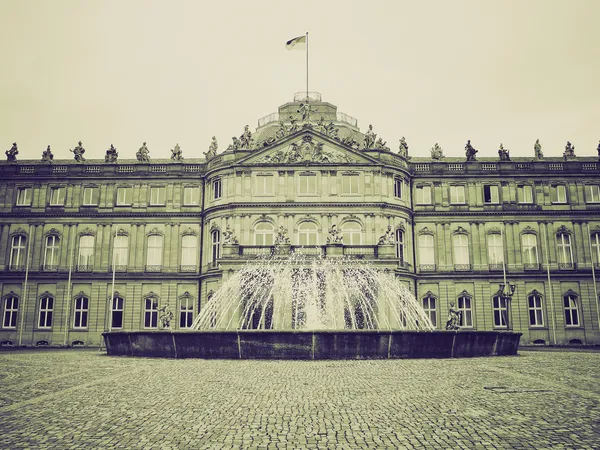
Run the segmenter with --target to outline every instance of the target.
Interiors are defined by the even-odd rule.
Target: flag
[[[298,50],[306,48],[306,36],[301,36],[292,39],[286,42],[286,49],[291,50]]]

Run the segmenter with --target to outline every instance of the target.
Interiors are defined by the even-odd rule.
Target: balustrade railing
[[[324,251],[322,246],[295,246],[291,248],[294,253],[296,253],[305,255],[318,256],[322,256],[324,255]]]
[[[179,268],[179,272],[197,272],[197,268],[196,265],[180,265]]]
[[[155,273],[160,272],[162,272],[162,265],[146,265],[145,268],[145,272]]]
[[[377,257],[376,246],[343,246],[343,253],[345,256],[362,257]]]

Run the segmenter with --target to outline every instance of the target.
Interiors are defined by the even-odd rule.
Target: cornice
[[[415,213],[405,206],[382,203],[367,203],[363,202],[349,203],[313,202],[295,202],[291,203],[271,202],[269,203],[231,203],[224,205],[212,206],[204,210],[204,217],[212,213],[224,210],[239,208],[268,208],[273,211],[276,208],[283,208],[287,209],[294,208],[332,208],[336,209],[343,208],[359,208],[361,209],[370,208],[391,209],[404,212],[410,217]]]

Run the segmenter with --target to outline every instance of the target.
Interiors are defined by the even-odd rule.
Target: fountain
[[[293,253],[284,257],[274,256],[249,262],[227,279],[219,290],[209,298],[189,330],[173,331],[166,329],[158,331],[112,331],[104,333],[108,355],[253,359],[263,358],[282,359],[381,359],[392,358],[484,356],[516,354],[521,333],[490,331],[436,331],[417,300],[392,272],[379,270],[362,261],[343,258],[317,258]]]

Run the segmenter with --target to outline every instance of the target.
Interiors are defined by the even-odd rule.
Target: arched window
[[[492,298],[493,306],[493,312],[494,328],[508,328],[508,302],[507,298],[501,295],[496,295]]]
[[[215,264],[220,257],[221,255],[221,235],[219,230],[217,229],[218,230],[214,230],[211,232],[212,254],[212,263]]]
[[[359,223],[355,221],[349,221],[344,223],[342,227],[343,235],[343,245],[362,245],[362,238],[361,227]]]
[[[452,238],[454,254],[454,266],[455,270],[470,270],[469,245],[468,240],[468,236],[465,234],[455,234]]]
[[[43,294],[40,298],[39,308],[38,323],[38,328],[51,328],[52,326],[54,299],[53,297],[47,294]]]
[[[578,307],[578,299],[576,293],[570,292],[563,296],[564,307],[565,321],[565,325],[568,327],[580,327],[580,315]]]
[[[93,269],[94,251],[94,235],[82,235],[79,239],[79,250],[77,268],[78,271],[90,271]]]
[[[503,249],[502,236],[499,234],[489,234],[487,239],[488,249],[488,262],[490,270],[503,270],[503,259],[504,261]]]
[[[43,271],[50,271],[57,270],[59,261],[58,258],[59,244],[59,240],[58,236],[54,235],[46,235],[44,255]]]
[[[158,298],[154,295],[148,295],[144,300],[144,328],[158,328]]]
[[[8,296],[4,298],[3,311],[3,315],[2,328],[17,328],[17,319],[18,313],[19,299],[12,291]]]
[[[16,235],[12,237],[11,244],[11,248],[9,264],[9,269],[17,271],[24,269],[25,261],[26,236],[22,235]]]
[[[421,271],[435,271],[436,267],[435,262],[435,253],[434,236],[430,234],[422,234],[418,236],[418,247],[419,263],[419,267]]]
[[[260,246],[269,246],[273,245],[274,240],[273,233],[273,225],[268,222],[263,221],[256,224],[254,231],[255,241],[255,245]]]
[[[181,252],[181,271],[194,271],[196,266],[197,242],[196,236],[192,235],[185,235],[182,237]]]
[[[403,263],[405,258],[404,257],[405,253],[404,252],[404,231],[401,229],[397,229],[395,233],[396,256],[400,261],[401,265]]]
[[[89,299],[85,296],[80,296],[75,299],[74,312],[74,317],[73,328],[87,328],[88,324],[89,303]]]
[[[568,269],[573,267],[573,258],[571,242],[571,238],[570,234],[564,233],[560,233],[556,235],[557,241],[558,264],[559,268]]]
[[[298,245],[318,245],[318,228],[316,224],[312,222],[302,222],[298,227]]]
[[[472,328],[473,326],[472,298],[468,294],[464,293],[458,297],[458,308],[457,308],[460,312],[460,321],[459,326],[462,328]]]
[[[542,300],[541,296],[537,291],[533,291],[528,297],[529,323],[530,327],[544,327],[544,318],[542,304]]]
[[[180,307],[179,324],[179,328],[188,328],[192,326],[193,320],[193,312],[194,310],[193,299],[187,291],[179,300]]]
[[[522,257],[525,270],[526,269],[536,269],[539,267],[539,263],[537,247],[537,236],[534,234],[528,233],[522,235]]]
[[[162,269],[163,237],[162,235],[153,234],[148,236],[147,245],[146,271],[153,272],[160,272]]]
[[[422,300],[423,308],[426,314],[429,318],[433,326],[437,328],[437,300],[435,296],[429,292],[428,292]]]
[[[110,321],[111,325],[111,329],[119,329],[123,328],[123,320],[124,302],[123,298],[116,294],[111,301],[110,310],[111,316]]]

